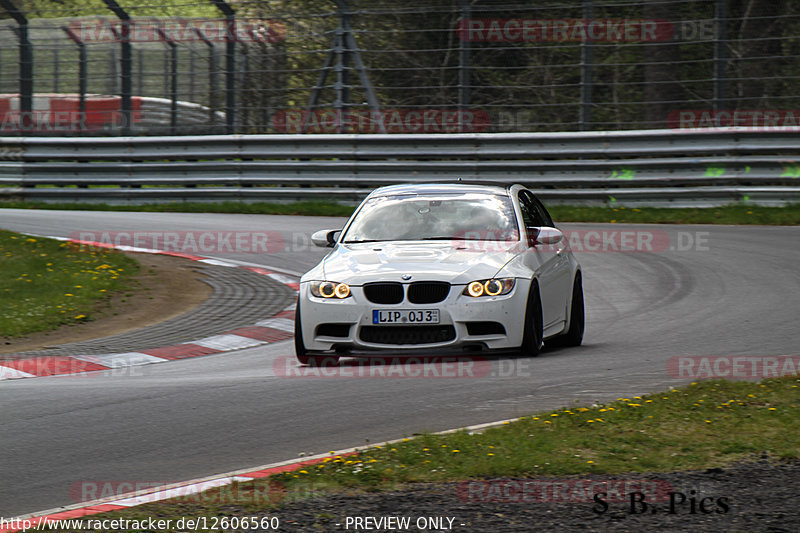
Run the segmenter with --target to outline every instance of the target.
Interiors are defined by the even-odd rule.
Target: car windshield
[[[510,198],[502,195],[459,193],[455,194],[379,196],[369,199],[361,209],[346,232],[342,242],[349,243],[406,240],[473,240],[518,241],[519,237],[516,218]]]

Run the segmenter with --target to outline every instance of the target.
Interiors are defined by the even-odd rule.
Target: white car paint
[[[573,282],[580,267],[569,249],[567,241],[557,229],[549,227],[534,230],[540,235],[535,245],[529,245],[520,198],[531,194],[521,186],[478,185],[465,183],[390,186],[375,190],[358,208],[340,233],[330,229],[315,233],[313,241],[323,246],[335,239],[331,253],[301,278],[297,313],[299,341],[309,355],[335,350],[385,350],[398,351],[425,348],[467,347],[495,350],[515,350],[522,344],[529,291],[534,279],[538,283],[541,300],[544,339],[563,333],[569,328],[570,306]],[[516,219],[517,239],[512,241],[476,240],[405,240],[347,243],[348,230],[370,198],[386,196],[454,194],[466,193],[470,194],[505,195],[510,197]],[[456,335],[446,340],[422,343],[384,343],[362,338],[361,332],[364,327],[403,328],[409,325],[373,325],[373,310],[439,310],[440,326],[453,326]],[[434,304],[410,303],[405,296],[402,302],[393,304],[378,304],[368,301],[363,285],[375,282],[394,282],[403,284],[404,294],[411,284],[423,281],[451,283],[450,292],[443,301]],[[508,294],[475,298],[462,293],[469,282],[493,278],[515,278],[515,286]],[[350,287],[350,296],[343,299],[315,297],[310,290],[312,282],[347,283]],[[477,335],[472,323],[492,322],[501,324],[504,331]],[[345,336],[339,330],[336,336],[320,334],[319,326],[325,324],[350,325]]]

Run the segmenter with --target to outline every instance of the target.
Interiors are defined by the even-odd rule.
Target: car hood
[[[313,270],[306,275],[305,279],[321,275],[323,279],[357,285],[374,281],[447,281],[454,284],[466,284],[476,279],[492,278],[500,269],[520,252],[517,242],[476,241],[452,242],[438,242],[368,243],[339,245]],[[401,276],[412,276],[405,280]]]

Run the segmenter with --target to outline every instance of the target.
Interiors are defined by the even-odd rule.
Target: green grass
[[[761,383],[718,381],[705,381],[680,389],[639,397],[623,398],[602,407],[571,407],[524,417],[516,421],[474,435],[464,431],[443,435],[427,435],[379,448],[372,448],[353,456],[334,458],[324,464],[271,478],[291,488],[303,488],[304,484],[346,488],[374,489],[411,482],[433,482],[480,478],[686,470],[723,465],[745,458],[750,453],[766,451],[783,458],[800,458],[800,379],[795,377],[771,379]]]
[[[800,225],[800,204],[794,204],[783,207],[770,207],[733,204],[714,208],[659,208],[591,207],[554,205],[547,208],[557,222],[591,222],[685,224],[721,224],[744,225]]]
[[[640,208],[552,205],[548,207],[556,222],[646,223],[680,224],[800,225],[800,203],[782,207],[769,207],[750,205],[733,204],[714,208]],[[0,201],[0,208],[81,210],[207,213],[275,214],[282,215],[331,216],[348,217],[353,211],[355,206],[323,201],[309,201],[290,203],[278,203],[262,202],[254,203],[232,202],[208,203],[176,203],[136,205],[116,205],[81,203],[55,203]]]
[[[207,213],[250,214],[298,215],[309,216],[331,216],[348,217],[355,210],[355,205],[345,205],[332,202],[316,201],[309,201],[290,203],[281,203],[259,202],[255,203],[233,202],[203,203],[172,203],[137,205],[115,205],[88,203],[52,203],[8,201],[0,201],[0,208],[31,209],[76,210],[101,211]]]
[[[138,263],[121,253],[98,249],[82,248],[76,245],[54,240],[22,235],[0,230],[0,297],[3,303],[3,311],[0,315],[0,337],[13,338],[40,331],[52,330],[62,325],[91,320],[104,301],[114,292],[125,289],[138,269]]]
[[[375,446],[347,456],[330,455],[324,462],[251,482],[242,482],[198,494],[101,515],[125,518],[200,516],[249,516],[279,507],[281,501],[290,501],[328,493],[357,493],[398,488],[413,482],[447,482],[471,479],[605,474],[702,469],[727,465],[766,453],[778,460],[800,459],[800,378],[793,376],[765,380],[759,383],[710,380],[666,392],[617,400],[604,406],[563,408],[526,417],[477,433],[462,431],[441,435],[427,434],[383,446]]]

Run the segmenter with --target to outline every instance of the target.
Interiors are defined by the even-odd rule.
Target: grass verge
[[[719,224],[742,225],[800,225],[800,203],[782,207],[773,207],[738,205],[737,204],[711,208],[651,208],[599,207],[569,206],[553,205],[548,208],[555,220],[561,222],[643,223],[678,224]]]
[[[533,415],[477,433],[463,431],[442,435],[425,434],[386,446],[369,447],[353,455],[327,457],[323,462],[251,482],[242,482],[199,494],[103,514],[103,518],[138,520],[148,517],[249,516],[280,508],[280,503],[318,495],[394,489],[413,482],[445,482],[471,479],[606,474],[702,469],[727,465],[765,452],[782,459],[800,458],[800,377],[770,378],[759,383],[718,380],[701,381],[686,387],[640,397],[624,398],[603,406],[565,408]]]
[[[121,253],[99,249],[83,249],[77,245],[49,239],[31,237],[0,230],[0,296],[3,302],[3,311],[0,315],[0,337],[18,337],[35,332],[51,330],[63,325],[91,320],[104,301],[114,292],[126,289],[130,279],[138,270],[138,263]]]
[[[782,207],[769,207],[737,204],[713,208],[638,208],[554,205],[548,207],[557,222],[643,223],[685,224],[800,225],[800,203]],[[319,201],[290,203],[244,203],[240,202],[151,204],[138,206],[95,204],[68,204],[29,202],[0,202],[0,208],[123,211],[206,213],[274,214],[281,215],[332,216],[347,217],[353,212],[355,206]]]

